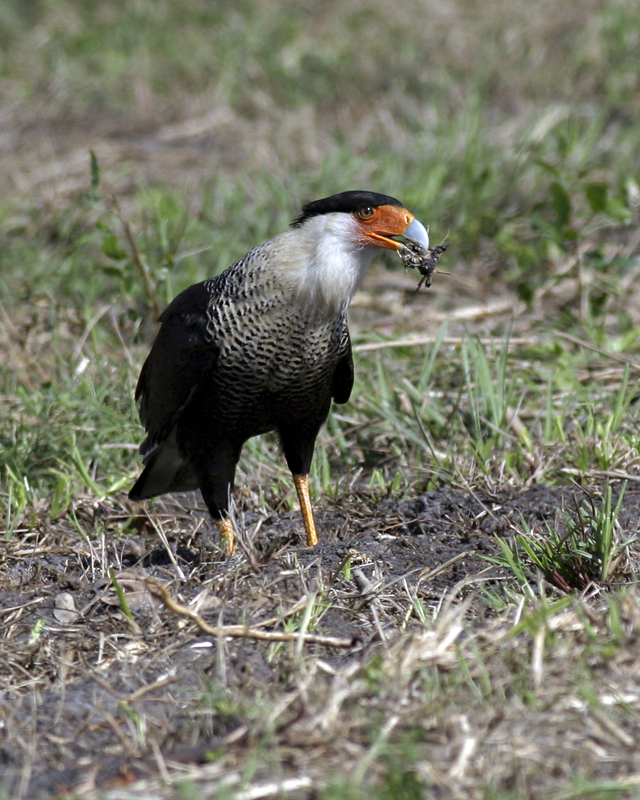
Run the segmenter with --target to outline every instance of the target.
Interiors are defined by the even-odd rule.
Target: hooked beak
[[[405,246],[400,239],[405,239],[417,244],[426,250],[429,246],[429,238],[427,230],[407,209],[398,206],[387,205],[376,208],[376,215],[372,220],[361,223],[363,236],[368,244],[401,252]]]
[[[414,218],[405,231],[403,236],[410,241],[421,245],[425,250],[429,250],[429,237],[427,229],[418,220]]]

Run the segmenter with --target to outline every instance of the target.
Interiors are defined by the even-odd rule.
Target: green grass
[[[498,495],[538,483],[599,485],[637,475],[640,452],[640,314],[638,310],[640,175],[639,7],[631,0],[560,7],[493,0],[480,6],[460,0],[444,7],[405,0],[396,4],[259,2],[23,2],[7,0],[0,11],[0,99],[18,179],[0,195],[0,537],[9,548],[89,495],[95,503],[120,496],[137,474],[140,431],[133,399],[134,383],[154,333],[156,311],[187,285],[219,272],[250,248],[286,228],[304,201],[356,186],[398,195],[430,228],[432,240],[449,244],[432,292],[381,297],[365,283],[363,295],[378,302],[382,333],[361,308],[354,309],[354,345],[381,344],[380,350],[356,352],[356,387],[350,404],[334,408],[316,449],[312,475],[315,496],[336,498],[355,490],[372,500],[407,497],[447,484]],[[631,647],[637,601],[614,568],[630,537],[616,530],[616,506],[608,489],[601,504],[572,509],[550,529],[521,530],[499,557],[507,579],[492,585],[483,600],[492,613],[464,618],[462,639],[437,664],[390,649],[344,679],[349,686],[343,719],[367,705],[352,775],[337,775],[318,796],[348,800],[423,797],[436,785],[466,791],[463,778],[445,779],[428,762],[434,753],[453,766],[439,732],[445,720],[458,747],[469,737],[461,718],[482,719],[486,736],[520,712],[560,741],[564,724],[577,737],[574,713],[599,709],[623,647]],[[632,797],[635,791],[576,755],[575,784],[548,795],[534,774],[535,757],[508,762],[498,736],[494,755],[473,778],[478,797]],[[294,504],[294,492],[274,437],[248,442],[241,465],[242,479],[269,514]],[[86,154],[86,169],[70,189],[29,181],[50,163],[63,163],[74,147]],[[426,635],[444,636],[453,618],[407,589],[407,612]],[[230,120],[202,136],[157,143],[157,129],[212,114]],[[510,298],[518,312],[459,319],[456,309]],[[591,583],[606,595],[596,612],[585,614],[570,593]],[[561,676],[544,695],[535,667],[535,647]],[[637,724],[637,715],[616,700],[605,710],[624,731]],[[323,596],[291,624],[304,629],[322,624]],[[104,139],[127,153],[91,162],[89,149]],[[146,159],[166,170],[166,180],[144,179],[135,168]],[[433,337],[428,345],[385,346],[409,333]],[[322,681],[308,701],[320,715],[322,692],[337,688]],[[411,708],[393,730],[384,728],[397,709]],[[180,796],[211,796],[185,783]],[[569,696],[573,705],[563,718],[554,712]],[[190,153],[176,167],[172,148]],[[372,770],[365,790],[353,779]],[[267,729],[255,747],[269,749]],[[402,280],[399,262],[384,262]]]

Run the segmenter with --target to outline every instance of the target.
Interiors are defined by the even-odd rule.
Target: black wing
[[[331,396],[336,403],[342,404],[348,401],[353,387],[354,379],[354,369],[350,336],[345,316],[343,329],[341,334],[340,351],[340,356],[332,379],[331,390]]]
[[[141,421],[148,435],[140,448],[141,454],[146,455],[157,445],[169,437],[181,413],[197,389],[215,368],[218,352],[216,344],[207,333],[207,310],[212,300],[212,281],[207,281],[190,287],[177,296],[160,317],[161,327],[141,372],[135,395]]]

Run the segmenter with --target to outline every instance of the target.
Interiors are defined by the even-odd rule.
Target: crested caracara
[[[274,429],[278,434],[299,498],[308,546],[318,543],[307,481],[316,438],[332,403],[346,403],[353,386],[353,363],[346,311],[352,297],[378,248],[401,251],[400,236],[428,249],[428,235],[424,226],[394,197],[366,191],[348,191],[307,204],[288,230],[256,247],[220,275],[190,287],[177,296],[160,317],[161,326],[140,375],[135,398],[147,435],[140,448],[146,466],[128,496],[135,501],[167,493],[199,489],[230,553],[234,552],[234,533],[228,510],[236,466],[245,440]]]

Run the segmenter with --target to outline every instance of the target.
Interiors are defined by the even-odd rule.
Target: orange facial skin
[[[367,206],[354,214],[360,230],[360,237],[364,245],[380,247],[397,250],[401,250],[402,244],[390,237],[402,236],[415,218],[406,208],[394,205],[384,205],[373,208]]]

